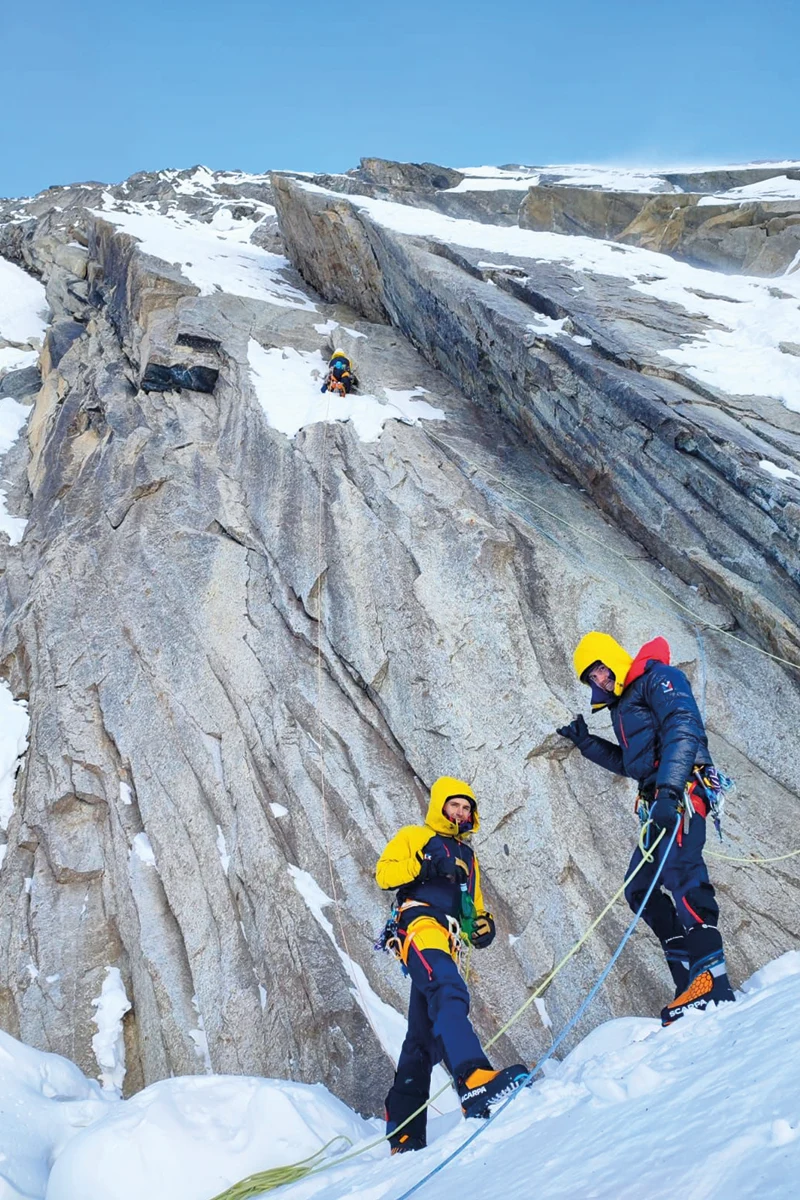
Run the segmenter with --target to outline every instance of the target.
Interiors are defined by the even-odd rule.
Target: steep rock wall
[[[582,931],[623,876],[636,831],[629,783],[600,776],[552,731],[587,700],[571,673],[571,647],[586,627],[605,627],[631,647],[662,631],[697,688],[719,762],[738,777],[741,797],[730,818],[731,853],[770,852],[792,841],[798,770],[798,690],[782,670],[735,643],[717,642],[671,610],[664,587],[706,621],[731,627],[732,616],[654,564],[531,444],[522,406],[477,407],[396,330],[307,294],[308,308],[221,291],[202,293],[173,261],[159,260],[77,198],[68,221],[43,206],[14,237],[45,275],[76,232],[85,246],[85,296],[73,296],[71,274],[57,294],[14,496],[30,517],[24,540],[4,552],[2,668],[16,695],[30,701],[30,750],[19,778],[0,882],[0,1025],[34,1045],[64,1053],[92,1072],[93,1007],[108,966],[119,966],[133,1008],[125,1019],[129,1090],[176,1072],[212,1069],[324,1081],[361,1111],[379,1112],[392,1064],[363,1010],[365,986],[401,1011],[408,991],[397,966],[371,949],[388,907],[373,882],[374,861],[388,836],[424,812],[426,789],[441,772],[468,776],[480,795],[484,826],[477,845],[500,934],[493,948],[473,958],[474,1014],[484,1036],[495,1031]],[[333,336],[356,355],[363,394],[424,388],[446,419],[414,426],[391,420],[375,440],[361,441],[353,422],[313,423],[291,439],[270,426],[257,398],[250,367],[251,343],[286,356],[330,349]],[[359,269],[352,296],[356,308],[370,291],[394,317],[405,293],[448,321],[452,361],[487,362],[498,322],[475,304],[482,342],[467,352],[462,323],[468,296],[451,282],[466,278],[511,306],[523,303],[423,247],[395,244],[389,273],[389,245],[353,213]],[[799,870],[791,863],[758,871],[716,866],[735,979],[795,943]],[[644,932],[591,1014],[591,1021],[659,1007],[668,982],[658,950]],[[625,916],[619,909],[547,996],[552,1020],[564,1020],[619,936]],[[216,364],[215,391],[148,391],[139,384],[151,361]],[[498,1060],[532,1055],[551,1038],[533,1013],[496,1049]],[[312,880],[329,895],[333,943],[308,906]],[[607,551],[638,559],[643,574],[632,588]],[[354,983],[341,954],[363,967],[366,984]],[[430,276],[423,293],[416,274],[422,262]],[[421,345],[425,327],[403,319]]]

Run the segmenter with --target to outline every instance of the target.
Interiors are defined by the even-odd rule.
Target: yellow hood
[[[579,680],[590,666],[596,662],[601,662],[615,674],[614,695],[620,696],[633,660],[632,656],[609,635],[601,632],[593,631],[584,636],[577,645],[573,657],[574,667]]]
[[[440,834],[447,836],[459,836],[459,829],[456,823],[447,820],[442,811],[445,803],[448,799],[456,796],[468,798],[471,802],[473,817],[472,833],[479,829],[479,819],[476,799],[473,789],[465,781],[450,777],[441,777],[432,784],[430,801],[426,818],[426,824]]]

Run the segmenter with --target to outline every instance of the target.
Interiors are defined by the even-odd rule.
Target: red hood
[[[656,637],[641,647],[634,659],[627,673],[623,687],[627,687],[644,673],[648,661],[655,660],[666,665],[670,665],[670,646],[664,637]]]

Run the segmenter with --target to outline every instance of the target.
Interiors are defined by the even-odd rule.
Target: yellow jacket
[[[403,826],[386,846],[377,864],[376,881],[383,890],[402,889],[402,899],[414,898],[446,911],[454,908],[456,916],[461,888],[443,880],[431,880],[412,886],[420,873],[422,851],[432,838],[442,839],[454,855],[454,865],[461,865],[467,875],[467,885],[478,915],[486,912],[480,885],[480,872],[477,858],[468,842],[471,833],[477,831],[480,823],[474,792],[467,782],[450,777],[442,777],[433,784],[425,824]],[[469,832],[461,833],[457,824],[448,820],[443,813],[444,802],[455,796],[467,797],[472,802],[473,826]]]

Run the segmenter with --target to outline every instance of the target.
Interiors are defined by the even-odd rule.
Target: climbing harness
[[[643,899],[611,958],[575,1014],[562,1029],[547,1052],[537,1061],[525,1079],[481,1125],[444,1160],[419,1180],[416,1184],[401,1195],[397,1200],[407,1200],[434,1176],[440,1172],[478,1138],[521,1092],[523,1088],[528,1086],[583,1016],[610,972],[636,927],[657,883],[680,827],[680,818],[675,824],[669,839],[666,850]],[[658,839],[665,834],[663,829]]]
[[[410,899],[392,907],[390,916],[374,944],[374,948],[391,954],[399,960],[404,974],[409,975],[407,964],[408,954],[417,934],[421,932],[423,924],[433,924],[442,930],[447,936],[450,954],[463,974],[464,960],[468,958],[468,951],[471,946],[471,931],[468,937],[464,924],[464,918],[460,921],[448,914],[446,927],[440,917],[421,913],[412,919],[407,928],[402,923],[402,914],[412,908],[429,909],[429,905],[422,901]],[[468,895],[474,920],[474,904]],[[462,911],[465,904],[462,897]]]
[[[343,398],[347,395],[346,389],[343,383],[335,378],[334,376],[330,375],[326,381],[326,392],[336,394]]]

